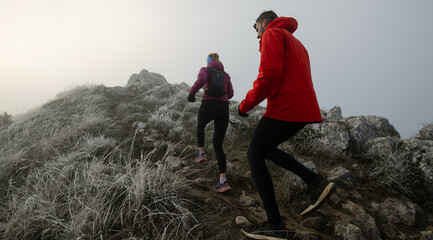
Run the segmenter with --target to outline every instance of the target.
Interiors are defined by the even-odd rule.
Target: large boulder
[[[386,118],[375,116],[359,116],[355,117],[350,117],[345,120],[348,126],[351,140],[355,147],[361,150],[365,150],[364,144],[370,140],[381,137],[393,137],[400,140],[400,135],[396,129],[389,122]]]
[[[164,76],[161,75],[161,74],[150,72],[147,70],[143,69],[139,74],[132,74],[129,79],[126,86],[136,86],[141,87],[146,86],[144,87],[150,88],[156,86],[157,86],[168,83]]]
[[[319,148],[325,149],[329,150],[332,154],[337,155],[347,154],[350,151],[356,150],[370,154],[376,155],[380,152],[388,152],[395,149],[400,139],[400,135],[394,127],[389,122],[386,118],[375,116],[354,116],[346,118],[343,118],[340,107],[336,106],[329,111],[321,111],[323,123],[310,125],[308,127],[319,132],[318,136],[315,138],[315,142]]]
[[[312,128],[320,132],[319,136],[316,140],[317,147],[328,150],[335,155],[341,155],[345,153],[349,146],[350,137],[348,132],[345,127],[344,122],[338,121],[333,121],[329,122],[325,122],[321,124],[315,125],[311,125]]]

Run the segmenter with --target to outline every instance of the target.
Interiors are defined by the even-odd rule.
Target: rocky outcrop
[[[319,124],[309,125],[308,127],[320,132],[319,138],[315,139],[318,148],[326,149],[330,151],[336,155],[342,155],[346,154],[349,149],[350,138],[349,131],[348,132],[344,121],[337,120],[339,121],[326,122]]]
[[[144,86],[148,88],[152,87],[157,86],[168,83],[164,76],[161,75],[161,74],[150,72],[147,70],[143,69],[139,74],[132,74],[129,79],[126,86],[137,86],[141,87]]]
[[[332,154],[339,155],[345,155],[351,152],[360,152],[374,155],[393,150],[400,140],[400,135],[394,127],[386,118],[375,116],[354,116],[343,118],[340,107],[336,106],[328,112],[322,111],[323,122],[319,124],[313,124],[306,127],[319,132],[318,136],[315,140],[317,147],[329,150]]]
[[[331,153],[325,157],[335,161],[334,157],[352,160],[351,155],[363,156],[371,160],[367,164],[356,162],[334,164],[325,170],[328,179],[336,183],[338,187],[337,193],[330,198],[331,210],[325,214],[320,213],[299,220],[299,224],[308,229],[296,230],[296,234],[307,233],[311,235],[321,232],[323,225],[327,225],[326,232],[343,239],[408,239],[407,232],[401,228],[420,227],[416,224],[422,212],[421,207],[404,197],[385,197],[378,199],[371,195],[366,196],[362,189],[365,181],[370,181],[369,174],[374,166],[379,160],[397,151],[394,155],[415,166],[426,182],[422,188],[433,196],[433,141],[432,124],[425,126],[415,138],[400,139],[400,135],[387,119],[379,116],[357,116],[343,117],[341,108],[337,106],[328,111],[322,111],[323,123],[311,124],[304,129],[307,133],[298,135],[309,138],[307,142],[317,150]],[[199,102],[189,104],[186,100],[189,88],[188,84],[168,84],[163,76],[143,70],[138,74],[132,75],[127,86],[139,90],[143,103],[153,107],[146,107],[152,111],[148,118],[141,118],[143,122],[136,122],[134,126],[142,133],[142,148],[147,151],[164,144],[160,134],[165,137],[179,133],[179,140],[187,140],[192,138],[191,130],[195,123]],[[247,173],[237,174],[238,182],[243,182],[247,185],[235,198],[231,203],[240,207],[244,216],[235,216],[231,219],[238,226],[249,225],[253,222],[260,222],[266,219],[266,214],[262,207],[258,197],[245,192],[255,187],[246,183],[243,178],[252,178]],[[306,195],[306,184],[297,176],[288,171],[282,172],[270,171],[273,176],[281,174],[280,182],[275,183],[280,198],[292,203],[298,201]],[[236,113],[237,102],[232,102],[229,123],[229,130],[226,137],[230,139],[232,134],[249,138],[265,109],[259,106],[253,110],[248,118],[240,118]],[[167,158],[166,162],[172,165],[174,169],[180,169],[188,165],[178,158]],[[317,173],[315,162],[304,156],[295,157]],[[203,188],[210,184],[210,179],[198,178],[193,181],[195,185]],[[432,235],[430,229],[423,229],[422,234],[418,229],[417,236],[427,239]],[[151,134],[145,130],[152,127],[158,129],[158,134]],[[205,200],[205,205],[217,201],[212,197]],[[390,192],[395,196],[401,194],[390,188]],[[243,161],[242,157],[238,157],[236,165]],[[323,161],[319,167],[323,170]],[[233,165],[230,158],[228,165]],[[291,214],[286,210],[283,214]],[[230,173],[234,167],[229,167]],[[388,165],[393,163],[384,161]],[[428,222],[424,218],[423,223]],[[288,220],[293,218],[289,215]]]
[[[433,124],[426,125],[421,129],[416,137],[405,139],[400,139],[400,135],[389,121],[385,118],[377,116],[353,116],[344,118],[341,113],[341,108],[335,107],[328,112],[322,110],[323,123],[309,125],[305,128],[319,132],[313,141],[317,148],[326,150],[335,155],[346,155],[354,153],[375,158],[384,158],[395,152],[401,151],[397,155],[401,157],[413,162],[420,171],[427,182],[427,191],[433,195]]]
[[[419,132],[419,138],[423,140],[433,140],[433,124],[427,124],[429,125],[425,125]]]

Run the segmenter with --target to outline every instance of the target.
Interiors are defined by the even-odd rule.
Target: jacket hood
[[[298,26],[297,20],[291,17],[281,17],[274,19],[267,27],[267,29],[274,28],[282,28],[288,30],[289,32],[293,34],[296,30]]]
[[[224,71],[224,67],[222,63],[214,60],[211,60],[207,66],[213,67],[215,69],[219,71]]]

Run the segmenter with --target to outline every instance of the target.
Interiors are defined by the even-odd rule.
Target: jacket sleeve
[[[228,79],[227,86],[227,95],[228,99],[230,99],[234,96],[234,92],[233,87],[232,85],[230,76],[227,74]]]
[[[209,72],[207,68],[206,67],[202,67],[199,72],[197,79],[191,88],[189,92],[189,94],[194,95],[206,84],[208,78]]]
[[[263,34],[261,40],[261,58],[258,77],[253,83],[253,87],[246,95],[245,99],[241,103],[239,107],[240,111],[244,113],[249,111],[269,96],[277,87],[283,71],[284,65],[284,56],[286,48],[283,32],[276,29],[268,29]]]

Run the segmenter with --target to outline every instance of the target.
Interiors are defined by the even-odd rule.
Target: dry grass
[[[419,183],[420,176],[417,171],[414,165],[402,150],[396,150],[389,152],[379,154],[379,158],[374,162],[374,166],[368,175],[370,180],[374,180],[379,187],[388,187],[396,190],[407,196],[413,197],[414,190],[415,186]]]

